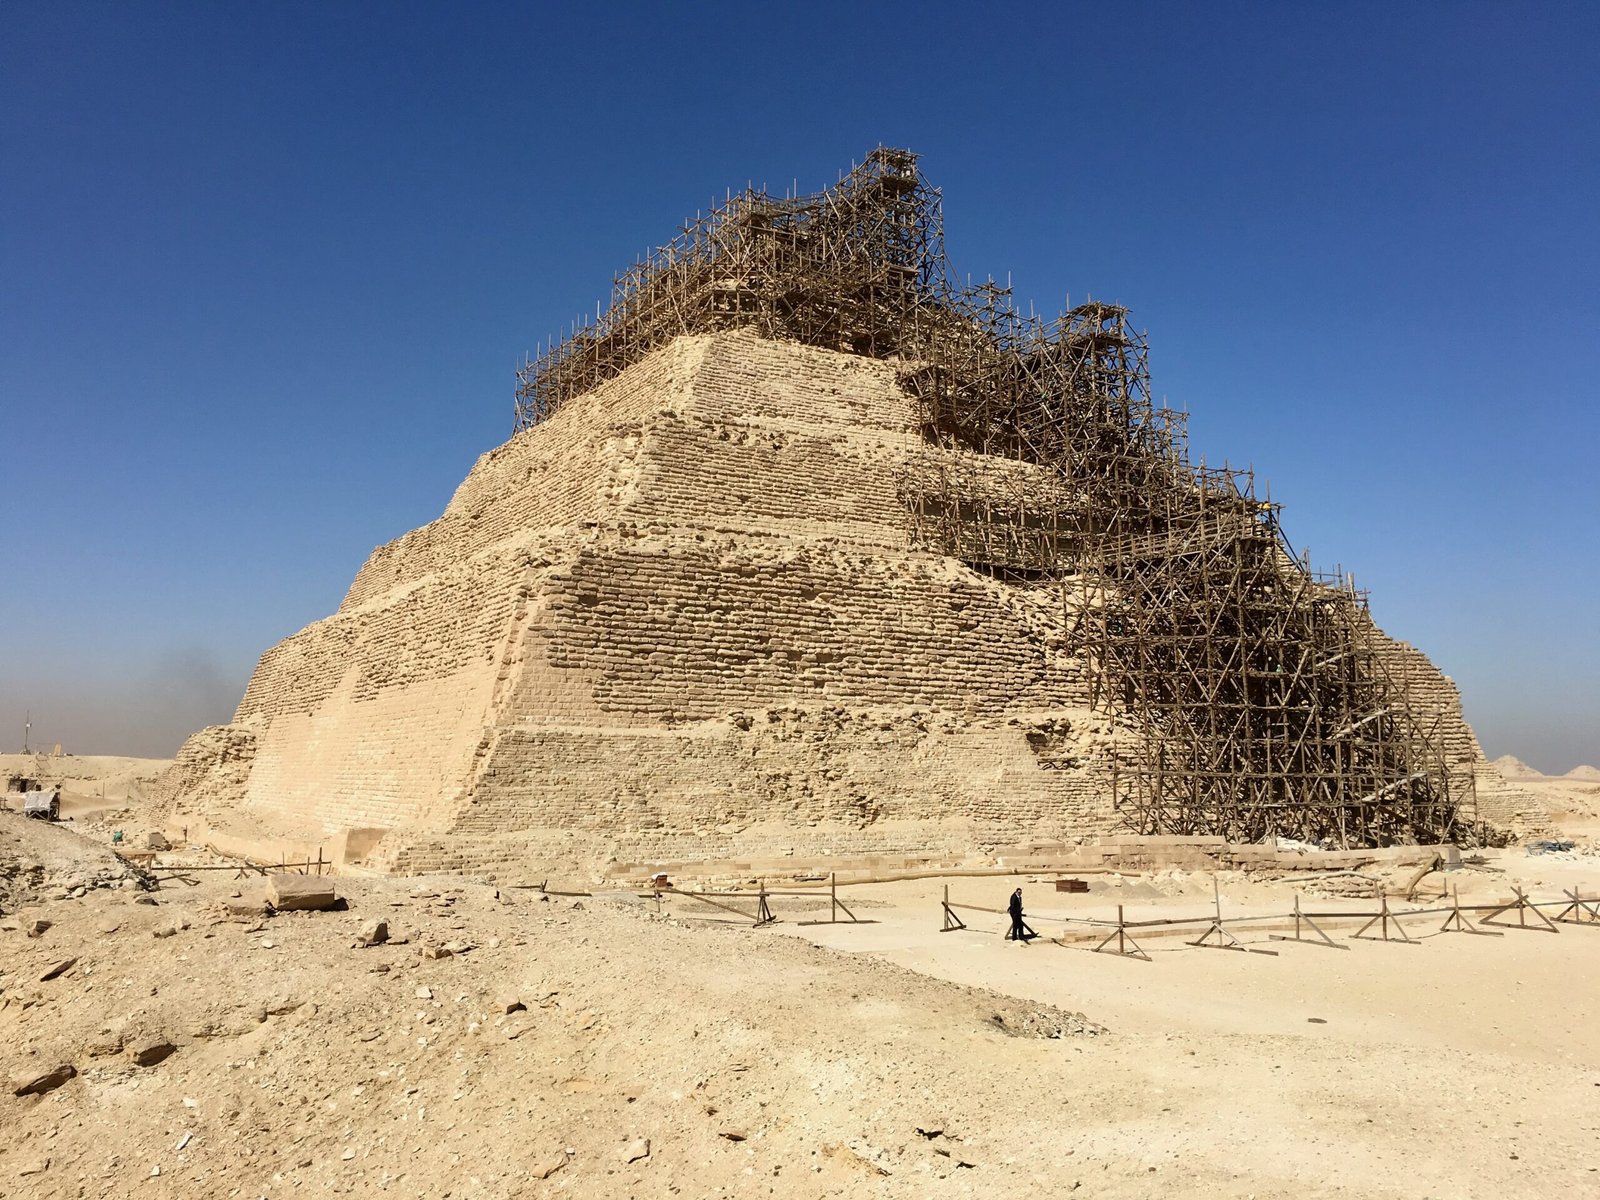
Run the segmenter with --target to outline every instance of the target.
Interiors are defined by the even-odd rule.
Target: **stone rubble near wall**
[[[1518,841],[1555,836],[1557,831],[1545,802],[1538,796],[1506,778],[1491,764],[1480,761],[1472,765],[1477,818]]]
[[[1031,839],[1081,840],[1120,827],[1111,803],[1108,748],[1133,734],[1090,710],[1087,665],[1068,649],[1061,593],[998,582],[951,559],[909,549],[899,475],[912,450],[911,409],[891,363],[729,333],[681,338],[478,460],[440,519],[372,552],[336,613],[278,644],[263,657],[229,730],[254,739],[245,781],[206,758],[211,742],[185,749],[170,791],[271,824],[390,831],[365,857],[373,869],[525,873],[547,865],[876,854],[966,855]],[[1460,724],[1451,753],[1481,761],[1450,684],[1418,654],[1409,673],[1434,683],[1445,719]]]
[[[255,756],[255,732],[248,727],[233,724],[205,727],[189,737],[182,746],[171,767],[158,778],[147,792],[151,814],[174,820],[190,812],[201,815],[208,811],[224,811],[238,805],[243,797]]]

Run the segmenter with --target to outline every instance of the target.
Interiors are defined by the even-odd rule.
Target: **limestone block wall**
[[[721,718],[736,709],[804,701],[861,705],[937,705],[976,715],[998,715],[1013,707],[1038,708],[1080,703],[1085,691],[1081,661],[1051,653],[1016,612],[996,599],[981,576],[933,556],[871,555],[805,544],[768,548],[708,537],[636,540],[584,549],[548,596],[548,666],[555,671],[579,670],[592,677],[594,701],[602,712],[674,722]],[[545,673],[528,673],[516,702],[518,713],[539,714]]]
[[[1040,754],[1029,728],[1068,729],[1085,692],[1082,664],[1062,650],[1059,614],[938,556],[908,551],[900,473],[910,443],[910,409],[890,364],[733,334],[683,339],[479,459],[439,519],[372,552],[338,610],[264,654],[235,718],[252,736],[255,754],[236,799],[241,812],[287,829],[389,828],[396,836],[371,859],[395,864],[458,861],[462,845],[489,859],[494,840],[584,847],[600,857],[751,853],[780,844],[847,853],[867,847],[906,849],[1102,829],[1108,792],[1092,761]]]
[[[264,654],[234,719],[254,747],[244,778],[217,789],[218,803],[267,826],[303,831],[390,830],[366,860],[393,869],[536,870],[540,861],[580,864],[881,853],[959,857],[986,846],[1079,839],[1115,830],[1106,744],[1128,734],[1087,711],[1088,676],[1065,628],[1074,599],[1057,588],[1001,584],[945,556],[911,548],[904,491],[911,468],[960,471],[965,498],[1012,497],[1020,514],[1065,501],[1014,463],[931,463],[892,364],[731,333],[681,339],[479,459],[439,519],[372,552],[337,611]],[[1454,688],[1395,649],[1448,711]],[[176,791],[203,789],[223,777],[197,768]],[[1451,753],[1477,754],[1463,721]]]
[[[476,838],[541,828],[608,839],[611,855],[644,862],[770,853],[775,844],[810,856],[935,849],[965,851],[1027,837],[1087,836],[1113,827],[1105,807],[1105,781],[1091,763],[1069,770],[1042,770],[1021,725],[976,725],[924,711],[832,708],[773,708],[679,731],[502,730],[473,802],[464,807],[452,831]]]
[[[1037,604],[941,556],[909,552],[898,475],[910,442],[907,405],[889,365],[730,334],[685,344],[675,404],[655,408],[642,422],[634,487],[611,524],[601,523],[531,582],[527,624],[512,637],[515,667],[453,830],[488,861],[493,837],[514,837],[523,854],[542,827],[547,854],[582,842],[610,854],[662,860],[758,852],[780,843],[808,854],[954,847],[1107,828],[1109,787],[1092,761],[1060,771],[1064,757],[1046,764],[1013,714],[1043,712],[1058,742],[1087,695],[1083,663],[1063,652],[1058,599]],[[458,861],[459,843],[408,839],[393,857],[414,869]]]

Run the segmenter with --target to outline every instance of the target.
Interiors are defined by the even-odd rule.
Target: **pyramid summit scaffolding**
[[[1184,414],[1151,403],[1147,341],[1120,306],[1090,302],[1049,321],[1019,313],[1006,287],[954,285],[945,261],[940,193],[925,182],[910,151],[878,148],[830,189],[808,196],[775,197],[752,189],[730,197],[616,280],[609,309],[525,365],[518,377],[516,425],[526,429],[678,336],[732,329],[895,362],[913,409],[912,437],[900,480],[909,541],[1025,590],[1050,589],[1060,614],[1063,645],[1089,664],[1093,706],[1137,730],[1136,744],[1111,762],[1110,783],[1125,824],[1146,834],[1216,834],[1241,842],[1276,836],[1341,846],[1472,839],[1472,773],[1448,761],[1440,715],[1415,699],[1406,660],[1372,623],[1367,598],[1346,575],[1320,576],[1292,552],[1279,524],[1279,506],[1256,496],[1253,473],[1189,462]]]

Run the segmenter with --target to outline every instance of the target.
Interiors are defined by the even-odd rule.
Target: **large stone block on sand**
[[[338,899],[331,879],[286,873],[279,873],[270,877],[267,888],[267,899],[273,908],[280,911],[299,910],[324,910],[333,907]]]

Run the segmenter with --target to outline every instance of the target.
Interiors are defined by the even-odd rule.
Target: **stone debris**
[[[1079,1013],[1072,1013],[1048,1007],[1014,1006],[994,1013],[990,1019],[993,1025],[1008,1036],[1057,1039],[1067,1037],[1087,1036],[1092,1037],[1104,1032],[1104,1027],[1092,1022]]]
[[[158,1065],[176,1052],[177,1047],[162,1037],[145,1037],[128,1044],[126,1050],[128,1058],[137,1066],[146,1067]]]
[[[886,1177],[890,1174],[888,1170],[843,1143],[832,1143],[823,1146],[821,1152],[824,1156],[852,1169],[874,1176]]]
[[[124,1048],[124,1036],[122,1032],[114,1029],[105,1029],[88,1039],[84,1045],[84,1052],[91,1057],[110,1057],[121,1053]]]
[[[77,1075],[76,1068],[69,1063],[63,1063],[40,1069],[29,1069],[14,1074],[11,1079],[13,1094],[17,1096],[34,1095],[42,1095],[65,1084]]]
[[[61,976],[71,969],[79,960],[76,955],[56,962],[39,975],[38,982],[48,982]]]
[[[651,1153],[651,1141],[647,1138],[638,1138],[628,1143],[623,1152],[623,1158],[626,1163],[632,1163],[648,1158]]]
[[[364,925],[357,936],[359,944],[366,947],[372,947],[389,941],[389,926],[387,921],[379,919],[371,921]]]
[[[231,918],[249,921],[261,918],[267,912],[269,905],[265,888],[258,888],[246,893],[234,893],[221,902],[221,909]]]

